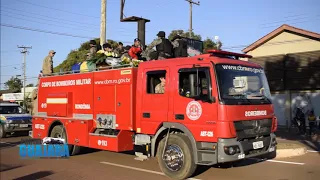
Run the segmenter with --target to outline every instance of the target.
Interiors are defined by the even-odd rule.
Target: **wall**
[[[252,57],[257,57],[275,55],[283,54],[296,53],[310,51],[316,51],[320,50],[320,42],[315,40],[313,40],[297,35],[287,32],[283,32],[277,36],[262,45],[255,49],[247,53],[248,54],[254,56]]]
[[[275,113],[278,119],[278,125],[281,126],[289,126],[291,123],[291,119],[294,117],[295,113],[295,108],[296,106],[301,107],[305,107],[304,109],[305,111],[313,109],[316,116],[320,116],[320,92],[319,90],[317,91],[299,91],[301,92],[294,91],[290,91],[274,93],[272,95],[272,100],[274,107]],[[307,120],[306,123],[308,123]]]

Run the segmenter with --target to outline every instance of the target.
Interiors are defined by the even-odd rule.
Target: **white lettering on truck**
[[[91,109],[90,104],[75,104],[75,109]]]
[[[266,116],[267,115],[267,111],[265,110],[261,110],[263,111],[245,111],[245,115],[246,117],[253,116]]]
[[[88,78],[84,79],[68,80],[57,81],[49,82],[42,82],[41,85],[43,87],[60,87],[73,86],[90,85],[91,83],[91,78]]]
[[[107,141],[103,140],[98,140],[98,142],[97,142],[99,146],[107,146],[108,142],[107,144]]]

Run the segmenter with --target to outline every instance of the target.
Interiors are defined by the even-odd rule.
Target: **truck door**
[[[174,75],[173,75],[178,82],[174,84],[176,91],[173,91],[173,114],[170,119],[170,122],[180,123],[186,126],[193,134],[196,139],[200,140],[212,140],[215,134],[214,130],[216,125],[217,115],[217,102],[210,102],[210,99],[208,99],[208,94],[210,94],[217,99],[217,88],[215,84],[215,76],[213,76],[213,72],[211,64],[202,64],[197,67],[190,65],[177,66],[177,68]]]
[[[152,134],[157,128],[161,123],[168,120],[168,103],[169,95],[168,88],[170,87],[169,74],[169,68],[157,68],[155,69],[147,69],[143,72],[145,77],[143,81],[142,87],[142,100],[141,117],[142,115],[141,124],[141,128],[144,133],[148,133]],[[161,83],[163,80],[163,86]],[[164,86],[165,88],[160,87]]]

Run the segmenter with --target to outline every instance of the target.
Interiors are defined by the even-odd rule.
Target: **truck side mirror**
[[[209,99],[211,103],[215,103],[216,102],[216,98],[213,96],[209,95]]]

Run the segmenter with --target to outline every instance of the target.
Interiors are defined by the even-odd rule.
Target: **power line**
[[[28,30],[37,32],[41,32],[46,33],[59,35],[66,36],[75,37],[89,39],[93,39],[94,37],[83,36],[75,35],[64,33],[49,31],[38,29],[29,28],[29,27],[18,26],[7,24],[2,24],[1,22],[1,26],[14,28],[19,29]]]
[[[311,39],[296,39],[296,40],[280,41],[270,43],[266,43],[262,45],[265,46],[272,46],[285,44],[292,43],[298,43],[304,41],[315,41]],[[245,48],[251,45],[251,44],[247,45],[241,45],[233,46],[225,47],[222,49],[238,49]]]
[[[310,20],[307,20],[305,21],[292,22],[289,24],[298,24],[302,23],[311,22]],[[261,27],[262,28],[270,28],[279,27],[279,25],[273,25],[269,26]],[[318,20],[320,17],[319,18],[315,18]]]
[[[73,27],[69,27],[61,25],[54,24],[42,22],[37,21],[23,18],[17,17],[6,15],[1,15],[3,16],[12,17],[10,18],[18,19],[22,20],[27,21],[43,24],[46,24],[51,26],[60,27],[71,29],[82,30],[82,31],[93,32],[91,29],[91,31],[89,30],[82,29],[82,27],[80,28]],[[117,33],[119,33],[119,32],[125,36],[128,36],[128,34],[122,32],[124,32],[129,31],[124,28],[117,28]],[[48,20],[43,19],[46,21]],[[73,26],[75,25],[70,25]]]
[[[60,27],[72,29],[75,29],[84,31],[93,32],[91,29],[91,31],[80,28],[70,27],[65,26],[61,25],[54,24],[41,22],[33,20],[31,20],[23,18],[16,17],[7,15],[3,15],[2,13],[2,16],[10,17],[16,19],[27,21],[32,22],[43,24],[49,25],[51,26]]]
[[[15,13],[5,10],[0,10],[3,11],[6,13],[12,13],[10,14],[26,17],[30,17],[30,18],[42,20],[52,22],[58,22],[60,24],[63,22],[60,22],[64,20],[62,19],[56,19],[55,21],[55,18],[47,18],[49,17],[42,18],[38,16],[32,16],[19,13],[13,12]],[[64,22],[62,23],[64,24],[68,24],[72,26],[77,26],[87,28],[93,28],[93,26],[92,25],[88,26],[90,25],[80,25],[76,23]]]
[[[1,65],[0,67],[7,67],[21,65],[19,64],[13,64],[9,65]]]
[[[17,26],[9,24],[3,24],[1,23],[0,25],[5,27],[9,27],[19,29],[32,31],[36,32],[40,32],[45,33],[57,35],[66,36],[81,38],[88,39],[96,39],[96,37],[92,37],[76,35],[69,34],[65,33],[49,31],[45,30],[29,28],[30,27]],[[133,42],[129,41],[131,42],[125,41],[120,41],[124,43],[130,43],[130,44]],[[115,40],[113,41],[117,41],[119,40]]]
[[[9,9],[21,12],[25,12],[31,14],[38,15],[36,16],[41,16],[51,19],[49,20],[55,19],[64,21],[71,22],[77,24],[86,24],[90,26],[100,26],[96,24],[92,24],[78,21],[66,20],[67,19],[58,18],[50,16],[43,15],[36,13],[25,11],[12,8],[6,7],[5,5],[6,10]]]
[[[26,2],[21,0],[15,0],[18,1],[28,4],[44,8],[58,11],[64,12],[66,13],[78,15],[85,16],[92,18],[99,18],[101,17],[91,16],[87,15],[73,12],[63,10],[54,8],[41,5],[35,4],[30,2]]]
[[[310,17],[304,17],[302,18],[298,18],[287,20],[276,21],[268,23],[260,24],[261,26],[268,25],[272,24],[285,23],[289,21],[293,21],[305,19],[307,18],[308,19],[312,18]],[[316,15],[315,17],[317,18],[320,17],[320,15]]]
[[[90,28],[90,29],[95,27],[99,27],[99,25],[95,24],[90,24],[76,21],[66,20],[61,18],[57,18],[48,16],[40,15],[42,14],[33,13],[25,11],[21,11],[24,12],[26,12],[30,14],[33,14],[38,15],[36,16],[32,16],[28,15],[29,17],[43,20],[48,21],[49,18],[50,23],[51,22],[55,21],[58,22],[60,25],[61,23],[61,21],[66,21],[70,23],[63,23],[65,24],[69,24],[73,26],[77,26],[81,27]],[[12,11],[8,11],[7,9],[11,9],[13,8],[7,8],[6,6],[6,9],[1,11],[6,11],[15,15],[19,15],[25,17],[27,15],[14,12],[14,14]],[[125,32],[131,30],[128,28],[117,28],[117,31],[120,31]],[[38,17],[39,16],[41,16],[47,18],[47,19],[42,18]],[[18,11],[20,11],[22,10],[12,9]],[[52,20],[52,19],[56,19],[57,20]],[[83,25],[78,25],[81,24]]]

